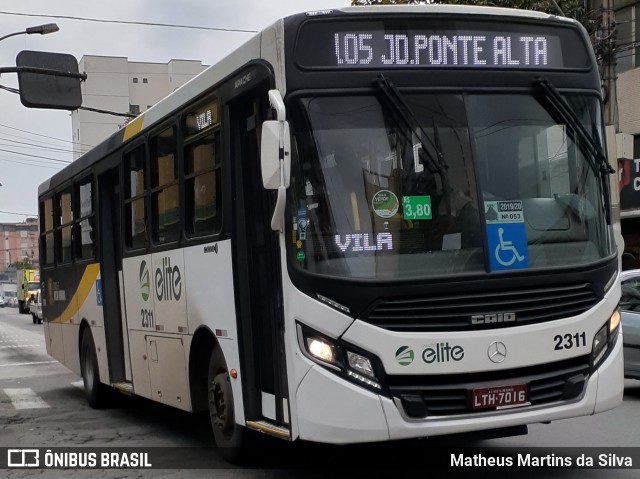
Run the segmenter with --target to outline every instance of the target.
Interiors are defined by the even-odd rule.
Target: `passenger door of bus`
[[[128,379],[129,366],[126,362],[125,351],[121,305],[121,288],[119,282],[119,273],[122,269],[122,261],[120,207],[120,185],[118,168],[114,168],[98,176],[100,242],[100,255],[102,302],[108,362],[111,383],[121,383]]]
[[[233,211],[234,225],[233,235],[236,306],[240,339],[240,352],[243,363],[243,392],[245,400],[245,415],[247,422],[267,419],[270,423],[289,430],[289,415],[286,367],[284,360],[284,318],[282,304],[282,284],[278,238],[270,226],[275,203],[273,192],[263,189],[260,164],[260,125],[265,119],[268,106],[268,82],[263,82],[229,105],[232,143],[231,155],[234,193]]]

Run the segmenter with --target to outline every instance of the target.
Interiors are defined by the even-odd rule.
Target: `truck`
[[[37,293],[40,288],[40,275],[38,269],[19,269],[17,272],[17,292],[19,313],[24,314],[30,314],[30,301]]]

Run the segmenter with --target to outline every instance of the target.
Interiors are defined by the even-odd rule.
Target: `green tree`
[[[30,258],[25,256],[24,258],[19,261],[17,261],[12,265],[14,266],[16,270],[31,269],[33,269],[33,264]]]
[[[552,14],[559,15],[561,10],[564,16],[573,18],[581,22],[590,33],[593,29],[593,23],[590,19],[583,0],[497,0],[493,1],[489,0],[433,0],[429,1],[413,0],[352,0],[352,6],[367,5],[420,4],[432,3],[435,4],[453,4],[464,5],[487,6],[522,9],[540,11]]]

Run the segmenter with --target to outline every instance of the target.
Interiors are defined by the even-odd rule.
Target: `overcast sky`
[[[104,23],[52,17],[65,16],[117,21],[174,24],[223,29],[259,30],[283,16],[302,11],[348,6],[351,0],[118,0],[107,0],[100,2],[81,0],[0,0],[0,37],[45,23],[57,23],[61,31],[47,35],[21,35],[5,39],[0,44],[0,67],[15,67],[15,57],[23,49],[73,54],[78,61],[83,55],[126,56],[130,61],[165,63],[172,59],[200,60],[204,64],[212,64],[249,39],[254,34],[238,32],[221,32],[193,29]],[[69,112],[25,108],[17,95],[0,89],[0,222],[18,222],[37,214],[37,191],[39,184],[65,166],[61,161],[71,161],[71,120]],[[0,78],[0,85],[17,88],[17,74],[5,73]]]

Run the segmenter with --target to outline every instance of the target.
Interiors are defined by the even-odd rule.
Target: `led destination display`
[[[538,69],[583,68],[589,64],[589,59],[581,45],[582,39],[577,31],[569,28],[553,28],[537,25],[521,25],[505,23],[503,30],[496,30],[496,23],[491,23],[491,29],[485,29],[480,22],[469,23],[455,22],[413,21],[383,23],[379,21],[361,22],[339,24],[311,23],[302,26],[296,56],[297,63],[305,68],[368,69],[407,68],[469,68]]]

